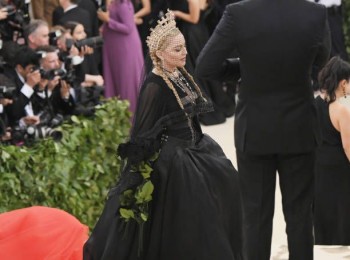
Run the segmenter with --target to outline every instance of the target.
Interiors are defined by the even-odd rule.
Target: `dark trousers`
[[[328,12],[328,20],[329,26],[331,33],[331,46],[332,44],[331,53],[331,57],[336,56],[340,56],[342,59],[347,61],[349,57],[348,56],[346,49],[345,38],[343,28],[343,22],[342,7],[340,6],[332,6],[334,7],[327,8]]]
[[[243,202],[243,251],[245,255],[245,260],[270,260],[275,194],[276,174],[278,171],[282,198],[282,203],[288,241],[289,255],[289,260],[308,260],[313,259],[313,246],[314,242],[313,235],[312,210],[314,178],[314,160],[315,156],[314,152],[309,153],[281,155],[282,154],[266,155],[253,155],[237,151],[238,170]]]

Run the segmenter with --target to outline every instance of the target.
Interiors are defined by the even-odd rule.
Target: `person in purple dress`
[[[112,0],[108,5],[108,11],[99,10],[98,15],[99,19],[104,22],[102,29],[102,34],[104,39],[103,54],[103,76],[105,80],[105,97],[108,98],[118,96],[122,99],[127,99],[130,103],[130,111],[135,112],[136,105],[139,87],[144,64],[141,41],[134,20],[134,10],[133,5],[130,0]]]

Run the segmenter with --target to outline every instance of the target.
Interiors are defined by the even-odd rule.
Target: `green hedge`
[[[62,209],[74,215],[82,222],[92,228],[101,212],[108,188],[115,183],[118,176],[120,161],[116,155],[116,148],[129,134],[131,114],[128,109],[128,102],[112,99],[96,109],[96,116],[92,119],[72,117],[73,124],[64,124],[61,128],[64,136],[61,142],[57,143],[50,139],[38,141],[33,147],[1,146],[0,157],[0,212],[4,212],[33,205],[43,205]]]

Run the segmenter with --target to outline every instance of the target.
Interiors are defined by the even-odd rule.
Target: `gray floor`
[[[276,187],[276,195],[274,225],[273,231],[272,248],[271,260],[288,260],[288,255],[287,240],[285,232],[285,224],[284,222],[281,204],[281,195],[279,191],[279,187]],[[232,160],[233,164],[237,167],[235,155],[235,152],[233,136],[233,126],[234,118],[232,117],[227,120],[224,124],[213,126],[203,126],[203,132],[208,134],[220,144],[224,151],[227,156]],[[336,246],[328,247],[314,246],[314,260],[333,260],[350,259],[350,247],[344,247]],[[349,104],[350,107],[350,98],[348,98]]]

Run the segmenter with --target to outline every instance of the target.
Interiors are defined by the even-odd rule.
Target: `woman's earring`
[[[346,91],[344,86],[343,89],[344,98],[348,98],[347,97]]]

